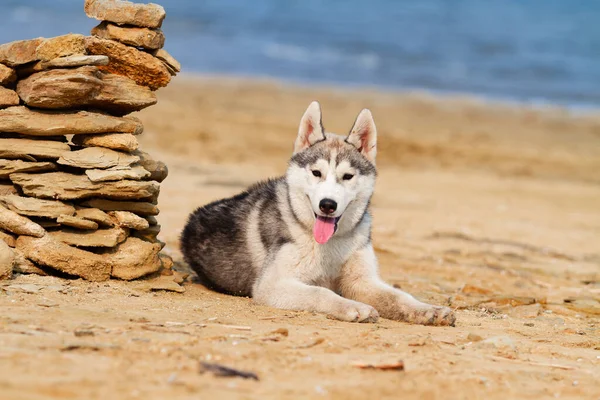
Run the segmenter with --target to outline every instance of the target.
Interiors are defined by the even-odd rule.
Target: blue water
[[[600,1],[590,0],[343,0],[158,0],[168,11],[163,28],[167,37],[166,49],[180,61],[187,72],[199,72],[269,76],[301,81],[377,86],[387,89],[424,89],[439,92],[464,92],[491,98],[572,106],[600,106]],[[97,23],[85,17],[82,0],[0,0],[0,42],[39,36],[49,37],[68,32],[87,33]]]

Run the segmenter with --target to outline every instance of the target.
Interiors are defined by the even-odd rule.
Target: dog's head
[[[348,135],[342,136],[324,132],[319,102],[312,102],[302,117],[297,138],[295,142],[294,153],[290,161],[287,176],[293,210],[304,224],[308,225],[312,222],[314,238],[319,243],[324,244],[336,233],[350,230],[360,222],[366,211],[374,189],[376,173],[375,165],[377,133],[371,112],[367,109],[361,111]]]

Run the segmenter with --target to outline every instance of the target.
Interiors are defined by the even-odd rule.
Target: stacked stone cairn
[[[173,75],[180,71],[180,64],[163,49],[165,38],[160,28],[165,16],[164,8],[155,4],[139,4],[118,0],[85,0],[86,15],[101,21],[88,36],[72,34],[47,39],[39,38],[0,45],[0,278],[8,278],[15,272],[79,277],[92,281],[102,281],[111,278],[130,280],[146,276],[172,276],[172,259],[161,252],[164,245],[156,238],[161,227],[157,224],[159,185],[167,176],[166,166],[138,149],[137,135],[144,131],[140,119],[127,115],[155,104],[157,100],[154,90],[167,85]]]

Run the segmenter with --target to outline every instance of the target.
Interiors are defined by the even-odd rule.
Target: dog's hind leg
[[[369,245],[355,253],[342,269],[338,282],[338,291],[344,297],[369,304],[376,308],[380,315],[385,318],[426,325],[447,325],[454,326],[456,318],[454,312],[448,307],[430,305],[419,301],[407,293],[393,287],[382,281],[378,274],[378,264],[372,246]]]
[[[327,288],[306,284],[294,276],[290,276],[287,272],[295,270],[295,266],[283,264],[294,258],[286,257],[285,252],[290,250],[284,246],[274,261],[264,268],[263,274],[253,287],[253,299],[258,303],[282,309],[313,311],[326,314],[336,319],[351,322],[377,322],[378,314],[373,306],[342,297]]]

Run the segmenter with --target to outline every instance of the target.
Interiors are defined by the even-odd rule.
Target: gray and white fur
[[[427,325],[455,325],[455,316],[451,309],[426,304],[382,281],[378,274],[378,263],[371,241],[371,218],[369,207],[375,184],[376,172],[375,166],[377,135],[371,112],[365,109],[359,114],[349,134],[345,137],[326,132],[323,127],[319,102],[312,102],[302,117],[293,153],[285,176],[256,184],[240,194],[202,206],[191,214],[181,237],[181,248],[187,263],[195,270],[203,284],[212,289],[230,294],[253,297],[255,302],[283,309],[302,310],[324,313],[343,321],[360,322],[374,322],[380,317]]]

